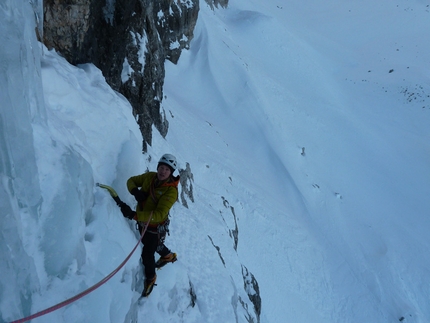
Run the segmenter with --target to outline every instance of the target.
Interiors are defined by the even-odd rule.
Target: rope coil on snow
[[[143,230],[139,240],[133,249],[130,253],[119,266],[108,275],[100,281],[94,285],[82,292],[73,297],[66,300],[51,307],[29,316],[21,319],[10,322],[11,323],[23,323],[38,317],[43,316],[54,311],[70,304],[87,295],[98,288],[104,284],[114,276],[126,263],[131,257],[139,245],[148,227],[150,221],[152,217],[152,211],[150,217]]]

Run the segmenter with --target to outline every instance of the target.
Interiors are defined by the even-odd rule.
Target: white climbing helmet
[[[161,163],[165,164],[169,166],[173,169],[173,171],[177,169],[177,162],[175,156],[174,156],[170,154],[164,154],[160,159],[158,163],[160,164]]]

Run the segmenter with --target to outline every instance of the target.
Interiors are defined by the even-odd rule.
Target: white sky
[[[188,163],[193,174],[194,203],[187,198],[188,209],[177,203],[171,213],[171,232],[166,244],[178,254],[178,261],[159,270],[157,284],[148,300],[138,301],[143,286],[139,250],[112,280],[82,299],[32,322],[247,322],[246,315],[256,316],[244,287],[243,271],[249,270],[257,279],[262,302],[261,323],[296,322],[378,322],[430,322],[429,254],[430,204],[430,159],[429,4],[424,1],[328,1],[256,1],[231,0],[228,8],[211,11],[203,0],[190,51],[184,51],[177,66],[167,62],[163,106],[171,128],[165,140],[154,130],[154,141],[147,154],[140,154],[142,138],[127,101],[108,87],[100,71],[92,65],[73,66],[46,48],[39,50],[32,34],[32,12],[24,5],[8,0],[0,9],[1,42],[10,44],[0,50],[1,91],[0,130],[1,221],[0,254],[2,258],[0,285],[0,322],[9,322],[48,308],[85,290],[113,271],[135,246],[137,237],[132,222],[124,219],[108,193],[94,185],[99,182],[113,186],[123,200],[132,205],[133,199],[124,186],[128,177],[155,168],[162,153],[174,153],[183,169]],[[237,226],[239,232],[237,250],[231,233]],[[190,285],[197,298],[191,307]]]

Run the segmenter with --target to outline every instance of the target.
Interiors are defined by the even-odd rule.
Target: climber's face
[[[160,164],[157,170],[157,176],[160,181],[165,181],[163,180],[169,179],[167,178],[171,175],[171,171],[170,168],[166,165]]]

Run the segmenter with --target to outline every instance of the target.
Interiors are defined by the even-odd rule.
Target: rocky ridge
[[[53,48],[73,64],[92,63],[99,68],[112,88],[125,96],[132,105],[134,115],[142,133],[144,140],[142,148],[145,152],[152,139],[152,124],[164,137],[168,132],[168,124],[162,108],[163,88],[165,71],[164,64],[166,59],[176,64],[183,49],[188,49],[191,41],[199,10],[199,0],[158,1],[146,0],[45,0],[43,6],[43,42],[49,49]]]

